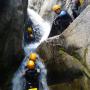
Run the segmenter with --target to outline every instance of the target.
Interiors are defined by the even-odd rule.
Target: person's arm
[[[57,25],[59,25],[61,21],[61,16],[58,15],[54,20],[52,25],[52,29],[55,29],[53,28],[57,27]]]

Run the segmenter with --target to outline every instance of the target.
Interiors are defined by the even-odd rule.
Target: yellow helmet
[[[61,7],[60,5],[54,5],[52,8],[53,11],[55,11],[62,8]]]
[[[84,2],[84,0],[78,0],[80,1],[80,5],[82,5]]]
[[[29,57],[29,59],[35,61],[37,58],[37,54],[35,53],[31,53]]]
[[[30,27],[28,27],[27,31],[30,33],[32,33],[32,28]]]
[[[27,68],[31,69],[35,69],[35,65],[34,61],[30,60],[27,62]]]

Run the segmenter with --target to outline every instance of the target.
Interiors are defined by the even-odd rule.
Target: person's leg
[[[77,11],[76,10],[72,10],[72,12],[74,19],[78,16]]]
[[[73,2],[72,5],[72,12],[74,19],[78,16],[78,7],[79,7],[77,3]]]

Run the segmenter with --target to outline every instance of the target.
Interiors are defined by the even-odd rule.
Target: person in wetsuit
[[[74,20],[79,14],[79,9],[81,5],[80,0],[71,0],[72,2],[72,7],[71,7]]]
[[[32,25],[33,27],[33,25],[32,21],[29,19],[26,24],[26,25],[24,33],[24,37],[25,43],[29,44],[30,43],[35,41],[34,33]]]
[[[24,74],[26,81],[26,90],[30,88],[37,88],[37,90],[48,90],[48,88],[46,80],[47,70],[46,72],[45,66],[42,62],[38,55],[35,53],[31,53],[28,60],[26,67],[25,76]]]
[[[57,15],[57,16],[53,22],[50,35],[48,36],[51,37],[58,34],[62,33],[69,25],[72,21],[72,19],[68,12],[65,10],[61,10],[61,6],[59,5],[55,5],[52,7],[52,11],[54,11]]]

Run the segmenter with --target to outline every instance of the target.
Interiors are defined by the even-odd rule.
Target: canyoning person
[[[68,12],[66,10],[62,10],[60,5],[55,5],[51,8],[53,9],[51,10],[55,12],[57,16],[53,22],[51,30],[50,37],[61,33],[65,30],[72,21],[72,19]]]
[[[27,31],[28,35],[28,38],[31,40],[33,40],[34,36],[33,35],[33,31],[32,27],[28,27],[26,31]]]
[[[44,64],[42,62],[39,57],[36,53],[31,53],[28,60],[26,67],[26,70],[24,75],[26,80],[26,90],[30,90],[28,89],[33,90],[49,90],[47,88],[46,75],[47,74],[46,71]]]
[[[26,90],[32,89],[39,90],[39,82],[38,78],[39,72],[37,72],[37,69],[35,67],[35,62],[31,60],[30,59],[27,63],[27,69],[25,73],[26,85]]]
[[[71,6],[73,16],[74,20],[80,13],[80,7],[84,2],[84,0],[71,0],[72,4],[72,8]]]
[[[32,21],[29,19],[26,25],[26,28],[24,34],[24,38],[26,43],[30,43],[30,42],[34,41],[35,37],[34,39],[34,33],[32,25],[33,25]]]

